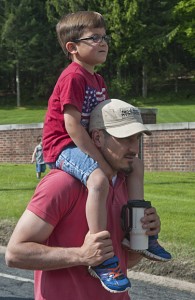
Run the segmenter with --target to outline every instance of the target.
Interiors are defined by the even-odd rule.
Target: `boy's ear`
[[[77,47],[75,43],[73,42],[67,42],[66,44],[66,48],[69,53],[72,54],[76,54],[77,52]]]

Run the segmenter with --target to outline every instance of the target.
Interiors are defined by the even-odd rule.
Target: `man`
[[[107,200],[108,230],[95,234],[89,234],[85,212],[87,194],[87,188],[76,179],[60,170],[51,170],[49,174],[45,176],[38,186],[26,210],[20,219],[9,242],[6,253],[6,262],[8,266],[13,267],[35,270],[35,299],[60,300],[104,300],[125,300],[129,299],[128,292],[112,294],[101,286],[100,282],[89,274],[88,267],[99,265],[104,261],[113,257],[114,253],[119,257],[121,270],[126,274],[127,270],[142,260],[140,254],[126,251],[122,246],[121,242],[124,238],[124,234],[121,228],[121,222],[120,218],[122,206],[126,204],[128,198],[128,194],[125,175],[130,173],[134,164],[142,164],[136,157],[139,150],[139,139],[142,133],[150,133],[143,124],[138,109],[122,101],[113,99],[101,102],[92,112],[90,124],[90,129],[92,140],[111,167],[115,176],[110,184],[109,195]],[[148,208],[142,221],[143,227],[147,229],[147,235],[157,234],[160,230],[160,223],[159,218],[154,208]],[[114,280],[112,272],[110,272],[110,280]],[[114,137],[116,132],[118,137]]]

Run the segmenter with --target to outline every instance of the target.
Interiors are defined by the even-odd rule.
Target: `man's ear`
[[[101,147],[102,133],[100,130],[96,129],[94,129],[91,134],[92,140],[95,145],[97,145],[95,146],[99,148]]]
[[[69,53],[72,54],[76,54],[77,52],[77,48],[76,43],[72,42],[67,42],[66,44],[66,48]]]

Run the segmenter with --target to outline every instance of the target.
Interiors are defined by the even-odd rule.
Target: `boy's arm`
[[[111,179],[113,175],[113,171],[109,165],[105,160],[100,152],[94,144],[91,139],[88,133],[85,129],[81,124],[80,122],[81,118],[81,113],[72,105],[66,105],[64,115],[64,117],[66,129],[68,133],[78,148],[80,148],[83,152],[87,154],[91,157],[96,161],[97,161],[100,167],[107,176],[110,180]]]
[[[36,146],[32,155],[31,163],[33,163],[35,161],[36,151]]]

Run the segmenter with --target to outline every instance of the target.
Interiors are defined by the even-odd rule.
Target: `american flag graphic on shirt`
[[[82,109],[81,118],[81,124],[86,128],[88,128],[89,124],[90,115],[92,110],[94,109],[96,105],[105,100],[106,100],[106,89],[102,87],[102,91],[97,91],[96,89],[89,87],[86,88],[86,89],[84,101]]]

